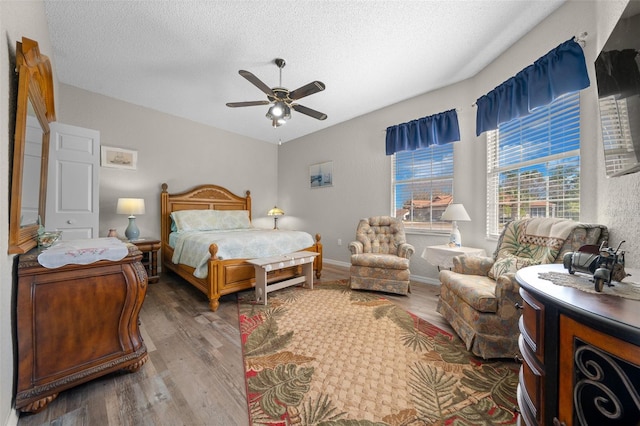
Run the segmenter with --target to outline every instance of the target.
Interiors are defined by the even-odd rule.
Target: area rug
[[[518,378],[518,364],[501,361],[486,361],[473,357],[458,338],[411,314],[376,293],[351,291],[345,280],[316,285],[313,290],[300,287],[293,287],[270,293],[267,307],[256,303],[252,291],[239,294],[239,315],[245,366],[249,415],[252,425],[502,425],[516,424],[516,389]]]

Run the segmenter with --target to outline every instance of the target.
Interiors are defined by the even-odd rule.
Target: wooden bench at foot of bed
[[[233,259],[223,260],[217,259],[218,246],[214,243],[208,248],[212,258],[208,261],[208,274],[206,278],[198,278],[193,275],[194,268],[186,265],[172,263],[173,249],[169,244],[169,235],[171,231],[171,212],[182,210],[211,209],[220,210],[248,210],[251,216],[251,199],[249,190],[244,197],[239,197],[222,187],[214,185],[201,185],[183,193],[171,194],[167,192],[168,185],[163,182],[161,196],[161,254],[163,271],[171,270],[202,292],[208,297],[210,309],[214,312],[219,306],[219,298],[224,295],[252,288],[255,284],[255,271],[253,265],[249,264],[246,259]],[[284,280],[301,274],[301,265],[270,272],[267,278],[268,283]],[[322,251],[321,236],[316,233],[314,246],[301,249],[318,253],[315,258],[313,267],[316,277],[320,279],[322,267]]]

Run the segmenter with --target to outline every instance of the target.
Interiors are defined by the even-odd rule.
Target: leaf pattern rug
[[[493,425],[516,424],[516,390],[519,366],[514,362],[480,360],[469,353],[458,338],[411,314],[376,293],[351,291],[346,279],[322,284],[315,284],[313,289],[292,287],[269,294],[267,306],[256,304],[253,291],[239,294],[239,315],[245,366],[249,412],[252,425]]]

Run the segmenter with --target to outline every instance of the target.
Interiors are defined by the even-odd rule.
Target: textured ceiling
[[[461,81],[474,75],[561,5],[565,0],[336,1],[306,0],[256,1],[61,1],[45,0],[57,76],[60,82],[239,134],[274,143],[288,141],[421,94]],[[279,86],[279,71],[273,61],[279,56],[288,62],[282,72],[282,86],[292,90],[317,79],[326,84],[326,90],[301,99],[300,104],[327,114],[328,119],[320,121],[293,111],[291,121],[275,130],[266,116],[267,106],[228,108],[226,102],[264,100],[267,96],[238,74],[239,69],[249,70],[270,87]]]

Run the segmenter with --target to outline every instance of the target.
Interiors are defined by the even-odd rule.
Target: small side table
[[[141,262],[145,268],[148,276],[148,283],[155,283],[159,281],[158,266],[158,252],[161,247],[161,241],[153,238],[146,238],[144,237],[130,242],[138,247],[138,248],[143,254],[142,260]]]
[[[421,255],[422,258],[426,260],[431,264],[438,267],[438,271],[442,267],[450,270],[453,266],[452,258],[459,255],[480,256],[486,256],[485,249],[460,246],[437,245],[435,246],[429,246],[424,249]]]

